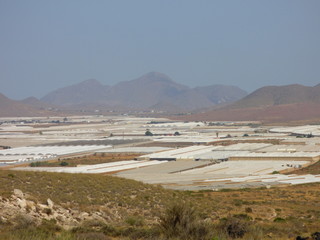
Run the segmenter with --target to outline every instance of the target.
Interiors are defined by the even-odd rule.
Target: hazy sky
[[[265,85],[282,85],[296,83],[312,86],[320,83],[320,0],[219,0],[78,0],[0,0],[0,92],[14,99],[21,99],[30,96],[42,97],[51,90],[77,83],[90,78],[94,78],[107,85],[112,85],[120,81],[131,80],[151,71],[157,71],[169,75],[174,81],[191,86],[202,86],[212,84],[221,84],[236,85],[248,91],[254,90]]]

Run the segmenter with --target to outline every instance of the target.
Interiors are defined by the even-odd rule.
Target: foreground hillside
[[[198,230],[204,231],[205,235],[199,235],[199,239],[211,239],[215,236],[219,239],[232,239],[232,234],[226,230],[226,226],[234,226],[236,232],[244,229],[242,239],[294,239],[297,235],[309,236],[313,233],[320,230],[320,204],[319,199],[320,191],[319,184],[300,185],[282,188],[260,189],[224,190],[217,192],[182,192],[166,190],[158,186],[148,185],[134,181],[108,176],[99,175],[4,171],[0,171],[0,209],[2,217],[0,223],[0,239],[162,239],[192,239],[193,234],[199,234]],[[170,218],[172,215],[181,217],[181,222],[187,216],[189,229],[175,234],[174,229],[179,229],[179,224],[172,230]],[[13,189],[19,189],[24,193],[24,197],[19,197],[20,192]],[[9,212],[2,206],[13,206]],[[178,206],[188,206],[181,210]],[[39,215],[43,219],[39,223]],[[37,216],[37,221],[31,216]],[[169,229],[173,231],[169,236]]]

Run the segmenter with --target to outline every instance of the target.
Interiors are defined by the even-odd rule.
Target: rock
[[[41,204],[40,203],[36,205],[42,210],[48,207],[47,205]]]
[[[59,215],[68,215],[69,213],[70,212],[62,208],[60,208],[56,210]]]
[[[33,201],[29,201],[27,200],[26,202],[28,210],[29,208],[30,210],[31,211],[36,211],[36,206],[34,202]]]
[[[90,215],[86,212],[81,212],[83,213],[80,213],[78,217],[76,218],[80,220],[84,220],[88,218],[89,216]]]
[[[62,222],[66,222],[66,218],[67,220],[66,216],[63,215],[59,215],[55,218],[59,221]]]
[[[27,207],[27,203],[25,199],[22,199],[18,198],[17,201],[18,205],[21,209],[25,209]]]
[[[32,220],[32,224],[39,225],[43,219],[49,220],[53,219],[56,220],[58,225],[67,230],[78,226],[85,221],[96,221],[103,222],[112,221],[117,217],[113,214],[114,211],[107,208],[103,211],[91,212],[82,212],[76,209],[69,209],[64,206],[59,205],[54,203],[51,199],[47,199],[47,201],[43,204],[37,203],[31,200],[26,200],[32,198],[32,195],[30,198],[19,189],[15,189],[11,197],[7,198],[2,197],[0,201],[0,222],[7,222],[9,223],[14,222],[17,217],[23,214],[28,218],[32,219]],[[31,222],[29,220],[23,222]]]
[[[5,223],[7,222],[7,218],[3,217],[5,216],[0,216],[0,222]]]
[[[94,214],[98,216],[102,216],[102,213],[100,212],[94,212]]]
[[[50,209],[52,209],[54,205],[54,204],[52,200],[48,198],[47,200],[47,204]]]
[[[14,195],[17,197],[21,199],[24,199],[24,194],[21,190],[17,189],[14,189]]]

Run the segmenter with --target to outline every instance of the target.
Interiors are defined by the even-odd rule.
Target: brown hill
[[[267,123],[273,123],[305,121],[319,121],[320,117],[320,85],[313,87],[307,87],[300,85],[290,85],[278,87],[274,86],[260,88],[242,99],[234,103],[219,109],[191,115],[183,118],[185,120],[220,121],[261,121]]]
[[[26,117],[45,116],[52,115],[52,113],[48,111],[44,110],[40,110],[30,105],[25,104],[18,101],[12,100],[8,98],[4,95],[0,93],[0,117]]]
[[[273,106],[269,106],[258,108],[243,108],[241,109],[215,110],[197,114],[181,117],[178,119],[197,121],[260,121],[266,123],[278,123],[293,122],[304,121],[311,122],[320,120],[320,104],[314,103],[295,103],[297,104],[292,104]]]
[[[187,86],[177,83],[164,74],[155,72],[151,72],[133,80],[121,82],[113,86],[105,86],[95,80],[91,80],[57,90],[46,95],[42,100],[48,103],[57,105],[78,107],[85,106],[90,106],[94,108],[113,109],[151,110],[172,111],[187,111],[201,108],[205,108],[213,106],[221,102],[228,102],[237,100],[246,95],[246,92],[236,87],[216,85],[192,89]]]
[[[285,104],[303,103],[306,102],[320,103],[320,85],[315,86],[313,87],[309,87],[301,85],[295,84],[296,85],[276,86],[269,86],[263,87],[257,90],[240,100],[227,107],[232,109],[239,108],[258,107],[267,106],[273,106]]]

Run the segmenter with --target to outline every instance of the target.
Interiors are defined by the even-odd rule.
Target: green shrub
[[[62,231],[62,228],[56,224],[56,220],[52,219],[53,220],[42,220],[41,224],[37,227],[40,230],[49,234],[52,233],[54,233]]]
[[[233,215],[236,219],[237,218],[245,220],[252,220],[252,217],[246,214],[242,213],[240,214],[235,214]]]
[[[123,228],[121,231],[121,237],[125,237],[127,239],[133,240],[144,239],[160,239],[160,233],[158,229],[156,228],[135,227],[130,227],[128,228]],[[124,238],[120,238],[122,239]]]
[[[223,222],[221,226],[222,230],[226,232],[228,236],[234,239],[235,238],[242,238],[248,231],[249,233],[250,224],[249,222],[240,218],[236,217],[230,217],[223,221]]]
[[[144,219],[142,217],[138,216],[131,216],[129,217],[124,221],[131,226],[143,226],[144,224]]]
[[[65,166],[69,165],[68,162],[67,162],[64,161],[60,163],[60,166]]]
[[[102,233],[100,232],[88,232],[86,233],[81,233],[77,234],[77,238],[75,239],[80,240],[108,240],[112,238],[109,238]]]
[[[153,136],[153,134],[148,128],[145,133],[145,136]]]
[[[110,225],[107,224],[103,226],[101,230],[101,233],[102,231],[105,235],[112,236],[119,236],[120,234],[120,232],[114,227]]]
[[[234,199],[233,201],[234,205],[238,207],[242,206],[243,202],[241,199]]]
[[[9,178],[14,178],[16,176],[14,174],[10,173],[8,175]]]
[[[183,203],[176,203],[167,208],[165,214],[160,217],[160,227],[161,231],[165,237],[169,239],[173,238],[182,239],[209,239],[209,235],[210,233],[208,224],[201,220],[199,218],[194,208],[187,204]]]
[[[285,222],[286,220],[280,217],[278,217],[274,219],[273,222]]]
[[[34,221],[30,216],[26,215],[18,214],[20,215],[18,215],[13,219],[16,231],[18,229],[24,229],[35,226],[35,222]]]
[[[30,167],[37,167],[41,166],[41,162],[37,161],[38,162],[34,162],[30,163]]]
[[[252,213],[253,212],[252,208],[248,207],[246,208],[245,209],[246,213]]]

